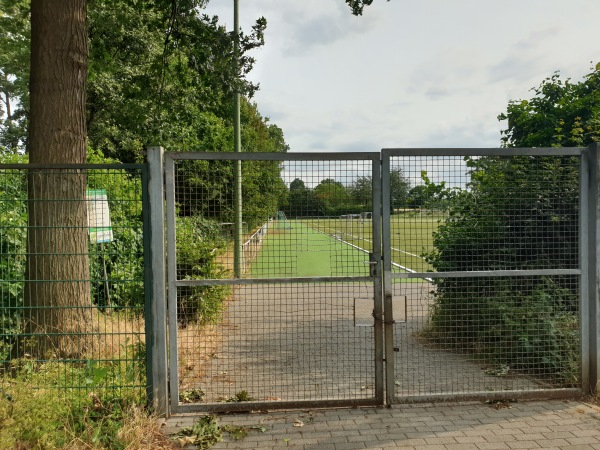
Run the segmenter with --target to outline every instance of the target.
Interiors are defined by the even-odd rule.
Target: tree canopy
[[[258,105],[250,100],[259,86],[246,79],[255,62],[250,51],[264,44],[265,18],[258,18],[249,33],[227,32],[216,17],[210,17],[201,13],[208,0],[142,0],[134,2],[122,0],[90,0],[88,4],[89,50],[86,113],[87,145],[95,151],[122,162],[142,161],[144,149],[150,145],[160,145],[169,150],[233,151],[233,92],[242,93],[241,113],[243,152],[286,152],[288,148],[282,130],[259,113]],[[0,21],[8,32],[0,36],[0,76],[0,116],[5,116],[0,125],[0,146],[7,151],[27,152],[27,130],[30,113],[28,96],[30,20],[29,0],[0,0]],[[250,216],[257,214],[267,205],[273,210],[279,198],[265,202],[257,200],[257,193],[267,180],[273,185],[272,177],[280,172],[276,163],[244,167],[244,191]],[[183,172],[182,188],[188,189],[209,183],[208,178],[201,182],[201,165],[190,163]],[[233,50],[233,42],[239,36],[240,48],[237,62]],[[212,186],[213,190],[230,189],[225,181],[221,187]],[[281,189],[262,190],[280,196]],[[184,204],[183,214],[191,213]]]
[[[264,33],[267,23],[264,18],[258,18],[249,33],[241,32],[239,36],[240,47],[238,64],[234,64],[233,41],[236,35],[226,31],[217,18],[201,13],[209,0],[143,0],[132,2],[121,0],[88,0],[89,57],[86,117],[88,144],[105,155],[126,162],[138,161],[147,145],[160,145],[170,149],[200,149],[210,140],[212,131],[219,137],[219,131],[206,126],[222,119],[228,126],[232,113],[231,94],[236,90],[250,100],[258,86],[246,79],[255,62],[250,51],[264,44]],[[4,32],[0,37],[0,144],[6,150],[23,152],[26,148],[29,111],[28,80],[29,76],[30,0],[0,0],[0,27]],[[346,0],[353,14],[360,15],[373,0]]]
[[[22,105],[28,105],[29,101],[28,80],[29,68],[30,17],[28,0],[0,0],[0,27],[3,31],[0,36],[0,148],[16,149],[25,145],[27,131],[25,126],[27,111]]]
[[[216,17],[209,17],[199,12],[207,2],[203,0],[182,0],[175,2],[164,0],[144,0],[133,2],[121,0],[90,0],[88,4],[89,40],[89,58],[86,113],[88,145],[108,156],[127,162],[140,160],[144,148],[149,145],[161,145],[172,150],[179,149],[198,150],[222,134],[209,125],[222,121],[226,127],[231,124],[233,103],[231,94],[236,90],[249,99],[259,86],[245,79],[255,62],[248,52],[264,44],[265,18],[259,18],[248,34],[239,32],[240,45],[239,60],[236,65],[233,50],[234,33],[227,32]],[[29,103],[27,90],[29,73],[29,0],[0,0],[0,20],[6,33],[0,38],[0,88],[4,120],[0,124],[0,145],[12,150],[25,150]],[[277,133],[272,126],[272,137],[278,140]]]
[[[28,153],[30,163],[84,163],[90,150],[98,164],[105,156],[109,161],[140,162],[148,145],[161,145],[170,150],[233,151],[233,92],[242,93],[242,137],[245,152],[286,152],[288,148],[281,129],[261,115],[251,97],[258,87],[246,79],[255,62],[248,52],[264,44],[265,18],[259,18],[248,34],[239,30],[229,32],[214,18],[201,13],[207,0],[88,0],[49,2],[42,0],[0,0],[0,24],[4,32],[0,38],[0,153]],[[76,337],[90,323],[90,265],[85,194],[89,178],[81,170],[46,178],[47,172],[40,170],[37,177],[29,177],[28,243],[23,304],[33,311],[24,321],[23,330],[38,339],[39,349],[30,352],[44,358],[44,342],[69,331]],[[244,165],[244,219],[251,227],[275,213],[284,188],[277,161]],[[190,260],[206,271],[213,271],[215,256],[208,231],[215,219],[179,194],[179,219],[193,235],[203,236],[203,248],[189,247]],[[233,172],[223,163],[219,180],[198,161],[182,167],[181,188],[190,192],[208,185],[217,198],[230,198]],[[77,357],[86,351],[86,344],[57,341],[51,343],[61,355]],[[221,201],[217,213],[226,213],[232,209],[231,201]],[[70,206],[54,211],[56,199]],[[66,306],[69,314],[46,305]],[[234,41],[239,41],[239,52],[234,52]],[[23,350],[20,344],[13,346],[13,352]],[[62,314],[60,320],[50,314]]]
[[[334,216],[350,214],[356,214],[373,211],[373,183],[371,175],[362,175],[357,177],[347,185],[332,178],[326,178],[322,180],[313,188],[306,187],[304,181],[298,178],[294,179],[290,184],[286,197],[282,199],[280,207],[290,217],[325,216]],[[397,209],[409,206],[409,192],[411,188],[410,181],[398,167],[390,171],[390,193],[392,213]]]
[[[502,131],[502,144],[507,147],[565,147],[584,146],[600,140],[600,63],[580,81],[574,83],[569,79],[563,80],[558,72],[547,78],[537,87],[532,89],[534,96],[530,99],[510,100],[506,112],[499,115],[499,120],[507,123],[507,128]]]
[[[368,6],[372,4],[373,0],[345,0],[346,2],[350,7],[352,11],[352,14],[357,15],[362,15],[365,6]],[[389,1],[391,0],[386,0]]]

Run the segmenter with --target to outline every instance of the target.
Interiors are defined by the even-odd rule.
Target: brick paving
[[[267,412],[247,414],[227,414],[217,415],[219,424],[239,426],[250,428],[247,436],[240,440],[235,440],[226,432],[222,441],[216,444],[213,449],[292,449],[339,450],[366,449],[376,450],[393,448],[439,450],[545,449],[600,450],[600,407],[578,401],[549,400],[545,401],[527,401],[493,406],[476,402],[432,404],[398,405],[388,408],[361,408]],[[164,423],[163,430],[166,435],[174,435],[183,427],[190,426],[200,416],[189,414],[171,417]],[[195,448],[188,445],[185,449]]]

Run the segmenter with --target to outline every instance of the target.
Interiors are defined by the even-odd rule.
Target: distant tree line
[[[284,193],[283,200],[280,205],[280,209],[284,211],[288,217],[333,216],[348,214],[358,214],[364,212],[371,212],[373,208],[373,182],[371,175],[359,176],[348,185],[331,178],[323,179],[313,188],[307,187],[304,181],[299,178],[294,179]],[[406,208],[430,208],[435,209],[439,207],[440,187],[431,182],[427,177],[426,171],[422,173],[423,184],[412,186],[410,180],[405,175],[402,169],[397,168],[390,171],[390,190],[383,195],[389,195],[391,212],[393,213]]]

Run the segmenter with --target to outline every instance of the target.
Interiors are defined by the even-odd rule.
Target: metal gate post
[[[587,210],[588,231],[587,236],[581,236],[582,246],[587,245],[588,253],[587,261],[582,261],[588,267],[582,266],[582,272],[587,272],[588,276],[587,286],[583,287],[586,291],[587,297],[583,299],[587,303],[586,308],[587,316],[582,310],[582,328],[587,328],[587,334],[583,333],[582,348],[584,347],[588,350],[589,359],[583,361],[582,368],[585,372],[581,375],[584,382],[582,388],[584,392],[598,393],[600,372],[600,362],[598,356],[600,349],[600,244],[597,240],[600,236],[600,200],[599,196],[600,186],[600,144],[594,143],[589,145],[588,150],[583,155],[584,165],[587,165],[586,173],[582,173],[582,196],[587,195],[587,204],[582,204]],[[582,351],[584,359],[586,354]]]
[[[594,267],[595,252],[590,251],[590,243],[594,241],[594,236],[590,234],[590,230],[595,229],[595,224],[591,224],[594,215],[590,206],[590,195],[593,190],[591,184],[594,177],[591,171],[594,165],[590,157],[592,152],[588,150],[582,152],[580,159],[579,213],[579,266],[581,270],[579,290],[579,312],[581,388],[584,393],[592,392],[593,387],[590,383],[591,368],[590,347],[593,347],[590,339],[592,326],[590,314],[592,291],[590,284],[596,278],[591,272]]]
[[[374,315],[375,361],[375,396],[382,404],[385,402],[384,391],[384,383],[385,379],[384,372],[384,321],[382,301],[383,285],[382,281],[383,273],[382,263],[381,224],[381,205],[382,195],[381,172],[381,160],[374,160],[372,166],[372,190],[373,196],[372,200],[373,204],[372,211],[372,226],[373,246],[372,259],[375,264],[374,269]]]
[[[383,302],[384,324],[385,368],[386,394],[386,404],[390,405],[394,403],[395,396],[394,341],[394,336],[392,302],[393,292],[391,272],[392,271],[391,238],[391,222],[390,181],[390,156],[383,151],[382,154],[382,212],[383,260],[384,264],[383,271]]]
[[[150,238],[145,240],[145,252],[149,257],[149,265],[145,271],[146,321],[146,335],[148,386],[151,390],[149,396],[157,415],[169,416],[168,399],[166,326],[165,275],[164,220],[163,150],[159,147],[148,147],[147,152],[147,159],[149,167],[148,194],[148,205],[150,212]]]
[[[165,194],[167,230],[167,296],[168,322],[169,368],[170,404],[171,410],[175,411],[179,403],[179,375],[178,371],[179,363],[178,357],[177,294],[176,232],[175,189],[175,162],[168,154],[165,159],[164,176],[165,174]]]

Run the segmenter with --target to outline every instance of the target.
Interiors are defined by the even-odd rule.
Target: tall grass
[[[132,449],[173,449],[172,445],[160,432],[156,418],[146,404],[145,395],[138,389],[124,389],[116,390],[104,383],[108,378],[108,365],[98,365],[94,367],[70,368],[69,375],[89,381],[89,389],[59,389],[56,383],[65,375],[64,363],[52,362],[33,367],[28,361],[21,361],[11,374],[5,374],[0,381],[0,449]],[[126,368],[113,363],[113,375],[132,373]],[[113,378],[111,383],[120,383]]]

